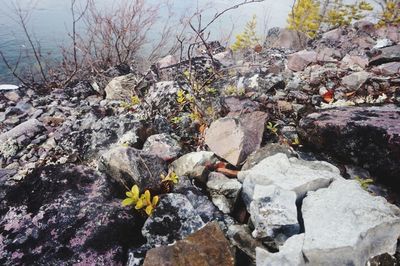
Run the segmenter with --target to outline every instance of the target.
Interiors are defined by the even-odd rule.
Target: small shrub
[[[349,25],[354,21],[362,19],[366,16],[366,11],[372,11],[373,7],[368,3],[364,1],[357,2],[354,4],[343,4],[342,0],[335,0],[328,10],[326,16],[322,18],[322,22],[325,24],[328,29],[335,28],[341,26],[345,26]]]
[[[259,43],[259,38],[258,38],[256,33],[257,21],[256,15],[253,15],[252,19],[248,22],[247,23],[243,32],[243,33],[237,35],[235,43],[230,48],[234,51],[253,50]]]
[[[400,1],[398,0],[393,0],[391,1],[385,1],[383,5],[382,6],[383,10],[381,14],[380,15],[380,19],[377,26],[381,27],[385,25],[387,25],[400,26]]]
[[[315,37],[319,29],[320,25],[320,5],[318,1],[314,0],[296,0],[296,1],[289,15],[288,20],[288,29],[289,29],[306,34],[308,37],[313,38]]]

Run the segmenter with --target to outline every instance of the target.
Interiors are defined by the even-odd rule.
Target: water
[[[57,57],[58,49],[66,40],[66,33],[68,32],[71,19],[69,0],[38,0],[32,12],[28,25],[29,30],[36,40],[40,42],[42,52],[51,54],[53,58]],[[227,34],[234,27],[234,34],[240,32],[243,28],[246,22],[250,20],[253,14],[257,15],[259,22],[259,34],[263,35],[265,31],[268,27],[278,26],[282,27],[286,25],[287,14],[290,10],[293,0],[286,0],[274,1],[268,0],[262,3],[257,3],[244,6],[229,12],[216,22],[211,29],[213,34],[212,38],[218,38]],[[0,49],[7,57],[11,62],[15,62],[20,52],[26,50],[28,44],[23,34],[21,29],[16,22],[12,10],[12,3],[18,2],[21,7],[25,8],[29,7],[30,0],[0,0]],[[195,10],[197,6],[203,6],[208,5],[209,8],[205,12],[204,23],[217,11],[223,9],[241,1],[224,0],[211,1],[207,0],[172,0],[173,9],[175,14],[174,17],[178,17],[183,13],[189,14]],[[11,82],[15,81],[8,72],[3,62],[0,62],[0,83]],[[124,0],[95,0],[96,4],[103,8],[108,8]],[[166,11],[162,9],[160,13],[161,18],[160,25],[166,20]],[[146,2],[153,3],[159,2],[161,0],[146,0]],[[154,31],[150,34],[157,36],[158,31]],[[268,21],[267,27],[264,24],[265,19]]]

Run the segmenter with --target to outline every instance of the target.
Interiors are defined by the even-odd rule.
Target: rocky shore
[[[0,265],[339,265],[400,265],[400,186],[400,30],[395,27],[376,28],[373,24],[363,21],[350,26],[328,31],[315,40],[302,43],[294,32],[283,29],[271,29],[262,48],[240,56],[223,47],[213,45],[213,59],[201,54],[181,63],[172,55],[162,59],[145,74],[124,65],[112,68],[100,78],[95,77],[44,93],[21,87],[0,86]],[[155,201],[151,215],[120,203],[135,184],[142,194],[147,189]]]

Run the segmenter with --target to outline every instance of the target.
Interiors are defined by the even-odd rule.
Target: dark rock
[[[88,168],[69,165],[60,165],[47,167],[35,171],[18,184],[13,186],[6,186],[2,183],[0,190],[6,192],[0,194],[1,199],[0,212],[0,265],[121,265],[126,261],[127,257],[125,253],[128,247],[140,246],[144,241],[140,235],[141,221],[131,210],[121,208],[120,202],[110,188],[105,177]]]
[[[111,179],[116,181],[122,189],[126,190],[136,184],[142,190],[149,189],[156,192],[160,190],[161,178],[161,174],[166,175],[166,164],[162,159],[156,156],[133,148],[121,147],[116,147],[103,154],[99,162],[99,170],[107,174]]]
[[[146,221],[142,229],[143,236],[147,238],[147,243],[152,246],[157,245],[163,245],[170,244],[176,240],[182,239],[195,232],[204,226],[202,219],[189,201],[184,195],[178,194],[166,194],[160,198],[160,201],[153,213]]]
[[[214,222],[206,225],[204,228],[171,246],[161,246],[148,251],[143,266],[163,265],[185,265],[192,266],[217,265],[232,266],[236,264],[228,242],[220,228],[218,223]]]
[[[368,170],[374,175],[391,184],[397,184],[400,177],[400,166],[399,162],[400,158],[400,108],[390,105],[381,107],[348,107],[323,111],[311,114],[304,118],[300,122],[300,131],[302,138],[312,145],[317,150],[332,155],[337,159],[347,164],[351,162]]]
[[[97,94],[97,93],[93,88],[89,81],[81,81],[77,83],[72,85],[71,85],[65,89],[65,94],[69,96],[70,97],[77,97],[83,99],[88,97],[89,96]]]
[[[383,48],[376,51],[374,55],[373,53],[369,63],[370,66],[374,66],[386,63],[393,62],[399,62],[400,60],[400,44],[392,46]]]

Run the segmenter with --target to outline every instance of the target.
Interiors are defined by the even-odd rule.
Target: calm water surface
[[[57,48],[65,42],[65,37],[68,30],[71,17],[69,8],[70,0],[38,0],[32,13],[29,23],[29,28],[36,40],[40,41],[42,52],[51,53],[56,58]],[[259,20],[259,31],[261,36],[265,28],[262,21],[266,18],[268,19],[268,27],[278,26],[283,27],[286,23],[286,18],[293,0],[268,0],[262,3],[251,4],[232,11],[223,17],[213,25],[212,32],[216,38],[229,32],[234,24],[236,33],[241,31],[247,21],[251,19],[252,15],[256,14]],[[12,14],[12,3],[17,2],[23,7],[27,7],[30,0],[0,0],[0,48],[7,56],[11,61],[15,60],[19,54],[27,45],[26,41]],[[172,0],[173,8],[176,17],[183,13],[188,14],[196,9],[196,6],[201,6],[208,5],[209,7],[205,13],[204,22],[218,10],[221,10],[241,1],[223,0],[212,1],[206,0]],[[97,4],[103,8],[108,8],[119,3],[122,0],[95,0]],[[0,62],[0,83],[13,80],[8,74],[2,62]],[[161,22],[167,19],[165,10],[160,10]],[[149,0],[145,2],[152,4],[157,4],[158,0]],[[157,39],[157,31],[153,31],[151,36]]]

